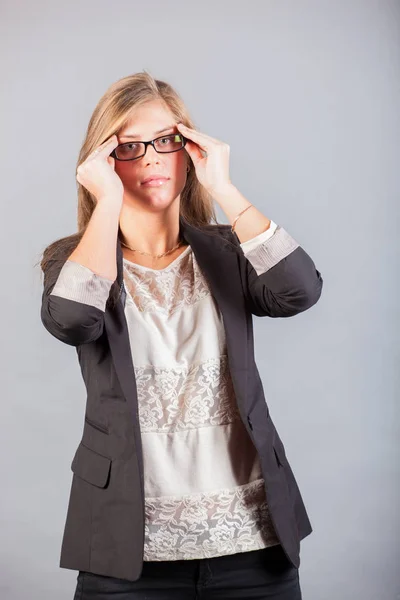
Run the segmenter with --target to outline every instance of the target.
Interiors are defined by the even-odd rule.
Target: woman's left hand
[[[210,194],[222,193],[232,186],[229,176],[229,166],[230,146],[226,143],[220,141],[209,136],[187,127],[180,123],[177,126],[182,135],[188,139],[186,143],[185,147],[194,165],[197,178],[200,182]],[[207,156],[203,156],[201,151],[205,152]]]

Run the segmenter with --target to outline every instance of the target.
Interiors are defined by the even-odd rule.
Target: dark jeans
[[[141,577],[135,582],[122,579],[99,575],[79,570],[74,600],[224,600],[228,599],[255,600],[302,600],[298,569],[291,564],[280,545],[276,545],[259,550],[239,553],[205,559],[166,561],[145,561]]]

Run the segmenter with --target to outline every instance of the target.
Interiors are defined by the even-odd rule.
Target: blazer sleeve
[[[319,299],[322,291],[323,281],[321,274],[316,268],[312,259],[292,236],[282,227],[271,221],[270,229],[241,244],[235,231],[231,234],[238,248],[239,256],[240,272],[247,306],[252,313],[257,316],[282,317],[290,317],[305,311],[313,306]]]
[[[69,345],[76,346],[94,341],[102,335],[104,326],[104,317],[106,304],[113,282],[95,273],[85,266],[73,261],[52,259],[49,263],[44,273],[44,286],[42,295],[41,314],[41,319],[44,326],[55,338]]]

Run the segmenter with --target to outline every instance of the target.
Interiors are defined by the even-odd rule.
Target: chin
[[[166,209],[173,204],[177,197],[178,196],[171,196],[171,194],[166,195],[166,194],[154,192],[153,189],[151,194],[147,194],[143,197],[143,202],[146,206],[150,206],[154,208],[161,209]]]

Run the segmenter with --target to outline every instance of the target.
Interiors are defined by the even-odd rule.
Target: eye
[[[159,143],[162,145],[168,145],[168,143],[172,141],[172,137],[175,137],[173,136],[165,136],[167,137],[159,138]]]

